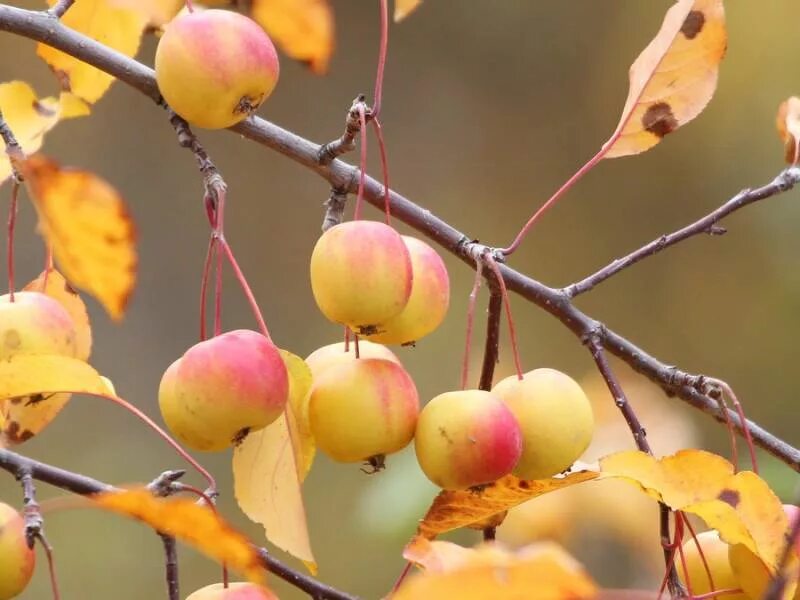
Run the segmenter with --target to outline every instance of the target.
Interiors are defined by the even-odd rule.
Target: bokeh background
[[[394,187],[469,234],[491,244],[506,244],[533,210],[605,141],[616,125],[627,91],[627,67],[653,36],[671,2],[630,0],[552,2],[427,0],[418,12],[391,31],[383,115]],[[773,122],[779,101],[800,91],[800,23],[795,0],[728,3],[730,45],[714,100],[698,119],[643,156],[602,162],[546,217],[511,262],[515,267],[551,285],[566,285],[647,241],[699,217],[742,188],[768,182],[784,165]],[[667,362],[729,380],[744,403],[748,415],[794,445],[800,444],[797,373],[800,320],[800,192],[792,192],[744,210],[727,220],[728,236],[694,239],[630,269],[578,300],[579,306]],[[92,362],[115,382],[118,392],[158,419],[156,392],[162,370],[197,339],[198,287],[208,233],[194,158],[179,146],[162,110],[127,86],[116,84],[89,118],[65,122],[48,135],[44,150],[60,161],[94,170],[115,184],[128,201],[140,234],[140,280],[125,321],[117,326],[90,300],[95,338]],[[306,266],[320,226],[328,185],[300,166],[227,132],[201,132],[201,137],[231,186],[226,232],[254,289],[277,343],[301,355],[339,338],[340,330],[320,316],[311,295]],[[434,493],[408,453],[390,458],[388,470],[373,477],[320,456],[304,488],[321,579],[370,599],[384,595],[402,568],[401,550]],[[521,544],[545,530],[565,542],[604,586],[654,585],[660,573],[644,556],[658,551],[654,508],[648,503],[621,519],[613,511],[628,496],[586,487],[583,500],[536,500],[500,531],[506,540]],[[93,510],[57,511],[46,520],[64,598],[114,598],[118,600],[165,597],[160,539],[143,526]],[[337,49],[328,75],[320,79],[286,58],[279,87],[259,114],[319,143],[338,136],[352,97],[372,89],[378,41],[376,2],[336,0]],[[92,399],[76,397],[45,433],[20,448],[31,456],[114,483],[145,482],[164,469],[183,466],[170,449],[126,412]],[[413,348],[398,351],[425,399],[458,386],[471,272],[447,255],[453,287],[451,312],[442,328]],[[711,419],[667,398],[621,364],[616,364],[659,454],[687,444],[727,453],[726,431]],[[593,371],[589,354],[565,328],[539,309],[513,298],[524,367],[553,366],[585,381]],[[24,78],[42,95],[56,91],[55,81],[34,55],[34,43],[4,33],[0,35],[0,81]],[[30,205],[24,202],[18,232],[18,278],[26,281],[39,273],[43,254]],[[263,530],[247,522],[232,500],[229,453],[199,456],[221,481],[223,512],[257,541]],[[183,593],[220,579],[219,568],[189,549],[179,550]],[[797,493],[798,477],[779,463],[763,455],[761,469],[786,502]],[[225,328],[254,327],[240,292],[226,279]],[[613,412],[602,420],[604,450],[632,448],[631,438]],[[49,598],[47,578],[42,567],[23,599]],[[12,477],[0,477],[0,499],[19,504],[20,493]],[[138,58],[151,65],[156,40],[147,40]],[[504,344],[499,376],[512,372],[508,347]],[[299,593],[276,582],[282,598],[301,598]],[[62,494],[41,484],[42,500]],[[470,543],[478,536],[466,531],[455,538]],[[370,171],[377,174],[377,155],[370,154]],[[34,8],[36,1],[11,3]]]

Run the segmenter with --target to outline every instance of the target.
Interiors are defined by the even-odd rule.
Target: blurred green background
[[[657,30],[670,1],[615,0],[555,2],[427,0],[416,14],[391,30],[383,116],[394,187],[465,232],[490,244],[506,244],[535,208],[598,149],[616,125],[627,91],[627,68]],[[644,155],[601,163],[543,220],[512,261],[513,266],[551,285],[568,284],[658,235],[696,219],[744,187],[766,183],[784,167],[773,121],[779,101],[800,91],[800,27],[795,0],[728,3],[729,50],[714,100],[699,118]],[[800,296],[799,192],[791,192],[740,212],[724,223],[731,231],[722,238],[699,237],[630,269],[579,300],[579,306],[668,363],[726,379],[734,386],[749,416],[796,446],[800,443],[800,415],[796,389]],[[156,390],[163,369],[197,339],[199,278],[208,235],[200,182],[192,155],[180,148],[162,110],[124,85],[116,83],[89,118],[65,122],[48,135],[44,150],[62,162],[90,169],[109,179],[126,196],[140,232],[140,277],[126,320],[117,326],[90,300],[95,338],[92,363],[115,382],[118,392],[157,418]],[[227,235],[256,293],[276,342],[302,356],[339,338],[340,330],[320,316],[311,295],[306,266],[321,223],[328,186],[321,179],[284,158],[226,132],[201,132],[201,138],[230,184]],[[407,451],[379,475],[365,476],[355,465],[336,465],[321,456],[304,486],[312,539],[323,580],[370,599],[385,594],[402,568],[401,550],[433,495]],[[47,532],[55,548],[63,597],[127,600],[165,597],[160,539],[141,525],[91,510],[57,512],[47,519]],[[319,143],[339,136],[349,103],[358,92],[371,92],[378,44],[377,2],[336,0],[337,49],[328,75],[320,78],[284,59],[280,85],[258,114]],[[45,434],[20,448],[33,457],[115,483],[145,482],[164,469],[184,467],[171,450],[129,414],[93,399],[75,398]],[[471,272],[447,255],[453,287],[451,312],[442,328],[414,348],[397,350],[425,399],[458,386]],[[581,379],[593,369],[589,354],[565,328],[542,311],[513,298],[524,367],[555,366]],[[653,585],[658,578],[607,534],[586,535],[569,546],[603,585]],[[697,425],[693,444],[727,454],[725,430],[710,419],[662,396],[657,401],[677,421],[642,417],[649,432],[661,428],[659,453]],[[0,81],[25,78],[42,96],[57,91],[54,79],[34,55],[34,43],[0,33]],[[18,229],[18,279],[27,281],[39,273],[44,256],[30,205],[24,202]],[[223,512],[256,540],[264,540],[261,528],[247,523],[232,499],[229,452],[198,457],[221,481]],[[182,593],[220,579],[217,567],[189,549],[180,549]],[[226,280],[225,328],[255,327],[240,292]],[[764,456],[761,468],[786,502],[797,493],[797,475]],[[49,597],[46,570],[40,567],[23,600]],[[19,505],[21,495],[12,477],[0,477],[0,499]],[[617,363],[618,372],[635,383],[632,401],[653,391]],[[631,436],[620,430],[614,437],[616,449],[632,448]],[[138,59],[151,64],[156,40],[145,42]],[[499,376],[511,373],[508,346],[504,346]],[[276,582],[282,599],[305,597]],[[602,522],[603,512],[590,506],[583,518]],[[474,366],[476,375],[483,327],[478,327]],[[63,494],[41,484],[41,499]],[[652,519],[649,543],[657,547],[656,521]],[[370,154],[370,172],[377,174],[377,154]],[[470,543],[478,536],[463,532],[457,538]]]

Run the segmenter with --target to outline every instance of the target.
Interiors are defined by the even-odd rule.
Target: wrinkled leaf
[[[121,319],[135,284],[137,263],[135,245],[135,229],[123,200],[115,189],[105,181],[90,172],[61,167],[53,161],[36,154],[24,162],[22,167],[29,193],[38,213],[40,230],[46,240],[52,247],[55,258],[68,281],[98,299],[113,319]]]
[[[433,538],[442,533],[483,521],[535,497],[570,486],[597,478],[599,473],[590,471],[579,471],[565,476],[539,480],[521,480],[513,475],[509,475],[476,491],[471,490],[459,491],[443,491],[436,498],[418,528],[418,533],[427,538]]]
[[[404,556],[425,567],[425,573],[411,578],[392,596],[393,600],[427,600],[435,598],[457,598],[461,600],[517,600],[523,598],[535,598],[539,600],[577,600],[595,598],[596,586],[580,564],[559,546],[553,543],[536,544],[513,554],[490,543],[473,549],[460,548],[448,542],[433,542],[418,536],[407,546]]]
[[[244,535],[235,530],[209,507],[197,505],[192,499],[178,497],[156,498],[147,489],[99,494],[92,497],[93,504],[98,507],[142,521],[154,529],[172,536],[188,544],[212,558],[243,574],[253,583],[263,583],[263,569],[257,550]]]
[[[139,49],[140,40],[148,20],[136,11],[114,6],[106,0],[78,0],[61,19],[62,24],[87,36],[129,57],[133,57]],[[89,104],[93,104],[103,96],[114,80],[112,76],[69,55],[39,42],[37,46],[37,54],[46,61],[55,74],[63,90],[71,92]],[[51,7],[57,0],[47,0]]]
[[[630,84],[629,92],[618,127],[604,147],[608,149],[604,157],[609,158],[638,154],[654,146],[666,135],[698,116],[712,98],[717,86],[719,65],[725,54],[727,43],[723,0],[679,0],[668,11],[659,32],[631,66],[629,74]]]
[[[261,25],[286,54],[295,59],[308,64],[314,73],[323,74],[327,71],[328,65],[334,46],[334,16],[328,0],[253,0],[251,17]]]
[[[788,524],[781,502],[765,482],[750,471],[735,472],[732,464],[715,454],[698,450],[684,450],[659,460],[639,451],[620,452],[601,459],[600,464],[603,477],[619,477],[641,487],[647,494],[674,509],[697,515],[711,528],[718,530],[721,538],[729,544],[742,544],[761,558],[774,571],[783,546]]]
[[[273,423],[265,428],[250,434],[233,450],[233,469],[236,500],[244,513],[252,520],[263,525],[268,540],[277,546],[303,561],[312,573],[316,573],[316,565],[310,543],[300,481],[303,475],[302,468],[293,449],[293,440],[299,436],[299,427],[295,427],[294,408],[307,402],[311,384],[310,372],[302,359],[285,351],[281,351],[290,377],[290,402],[286,412]],[[307,464],[310,468],[310,457]]]
[[[781,103],[776,119],[776,125],[781,140],[784,144],[785,150],[785,158],[786,162],[792,165],[796,165],[800,159],[800,98],[793,96]]]
[[[394,17],[394,21],[398,22],[404,19],[421,4],[422,0],[395,0]]]

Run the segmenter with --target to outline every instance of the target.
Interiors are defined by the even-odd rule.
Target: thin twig
[[[63,17],[64,15],[69,9],[74,4],[75,0],[59,0],[53,7],[49,9],[49,13],[59,19]]]
[[[46,13],[0,5],[0,31],[6,31],[45,43],[108,73],[157,102],[160,96],[152,69],[56,22]],[[358,169],[337,159],[322,165],[319,160],[320,146],[296,134],[258,117],[251,117],[233,126],[231,130],[308,168],[324,178],[330,185],[353,193],[357,190]],[[727,420],[716,400],[703,393],[697,386],[700,376],[689,374],[657,359],[614,331],[604,327],[598,337],[601,344],[610,352],[673,395],[723,423]],[[499,267],[508,289],[536,305],[555,317],[581,340],[599,328],[600,323],[581,311],[571,303],[569,295],[562,290],[550,287],[501,263]],[[389,191],[393,217],[415,229],[474,268],[475,264],[472,238],[396,192]],[[746,427],[751,431],[753,442],[800,473],[800,450],[778,438],[751,421],[742,422],[733,411],[728,411],[731,421],[739,431]],[[363,198],[378,208],[384,207],[384,188],[379,181],[367,176]],[[789,176],[795,183],[800,177],[798,170],[789,170]],[[782,193],[785,189],[776,189],[775,194]]]
[[[179,589],[178,563],[177,556],[176,539],[172,536],[158,532],[163,544],[165,553],[165,574],[168,592],[168,600],[180,600]]]
[[[61,489],[81,495],[91,496],[98,493],[120,491],[119,489],[107,483],[35,460],[4,448],[0,448],[0,468],[16,476],[19,473],[29,473],[33,479],[47,483]],[[273,556],[264,548],[253,546],[258,553],[264,568],[306,592],[313,597],[322,600],[358,600],[357,597],[338,590],[302,573],[296,571]],[[162,474],[155,481],[164,476]]]

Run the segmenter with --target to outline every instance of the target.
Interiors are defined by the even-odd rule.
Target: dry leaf
[[[140,520],[156,530],[172,536],[192,546],[215,560],[244,575],[253,583],[263,583],[263,567],[257,550],[244,535],[235,530],[209,507],[197,505],[192,499],[178,497],[156,498],[146,489],[100,494],[93,496],[92,501],[95,506]]]
[[[418,8],[422,1],[423,0],[395,0],[394,21],[398,22],[404,19],[412,12]]]
[[[299,437],[299,428],[294,429],[294,408],[302,405],[310,394],[311,380],[310,371],[303,360],[285,351],[281,351],[289,373],[290,387],[290,405],[284,415],[264,429],[251,433],[234,449],[233,466],[236,499],[243,512],[252,520],[264,526],[267,539],[277,546],[303,561],[312,573],[316,573],[316,564],[311,548],[300,483],[303,472],[299,461],[304,459],[299,445],[297,458],[292,442]],[[313,453],[306,463],[309,467]]]
[[[56,163],[37,154],[25,161],[22,166],[29,194],[38,212],[40,230],[48,243],[52,245],[55,258],[68,281],[75,286],[85,290],[100,301],[113,319],[121,319],[135,283],[137,261],[135,249],[135,230],[123,200],[111,185],[90,172],[58,167]]]
[[[287,55],[308,64],[314,73],[323,74],[327,71],[328,65],[334,46],[334,16],[328,0],[252,0],[251,17],[261,25]]]
[[[513,554],[493,544],[486,544],[473,549],[461,548],[448,542],[431,542],[419,536],[411,542],[404,552],[405,557],[416,562],[425,568],[425,573],[411,578],[392,596],[392,600],[428,600],[434,598],[457,598],[461,600],[518,600],[524,598],[535,598],[539,600],[577,600],[595,598],[596,586],[580,564],[559,546],[549,542],[536,544]]]
[[[662,501],[673,509],[695,514],[704,520],[708,526],[718,531],[722,539],[729,544],[743,544],[758,556],[774,571],[788,528],[788,520],[783,510],[781,502],[767,484],[754,473],[747,471],[734,473],[733,465],[717,455],[699,450],[685,450],[659,460],[639,451],[620,452],[601,459],[600,464],[603,477],[619,477],[638,485],[653,498]]]
[[[580,471],[561,477],[528,481],[509,475],[476,491],[471,490],[459,491],[443,491],[436,498],[418,528],[418,534],[428,538],[433,538],[440,534],[481,521],[531,499],[553,491],[597,478],[599,473],[590,471]]]
[[[717,85],[719,65],[725,54],[727,43],[723,0],[679,0],[668,11],[659,32],[631,66],[629,74],[630,84],[629,92],[618,127],[604,147],[608,149],[604,158],[611,158],[641,153],[655,145],[666,135],[698,116],[712,98]]]
[[[800,98],[793,96],[781,103],[777,114],[776,123],[777,128],[781,140],[784,144],[785,150],[785,158],[786,162],[792,165],[796,165],[800,159]]]
[[[74,4],[61,19],[62,24],[91,38],[129,57],[133,57],[137,52],[147,19],[138,12],[130,9],[115,7],[106,0],[81,0]],[[114,80],[112,76],[69,55],[39,42],[37,46],[37,54],[46,61],[56,75],[63,90],[71,92],[89,104],[93,104],[103,96]],[[51,7],[57,0],[47,0]]]

